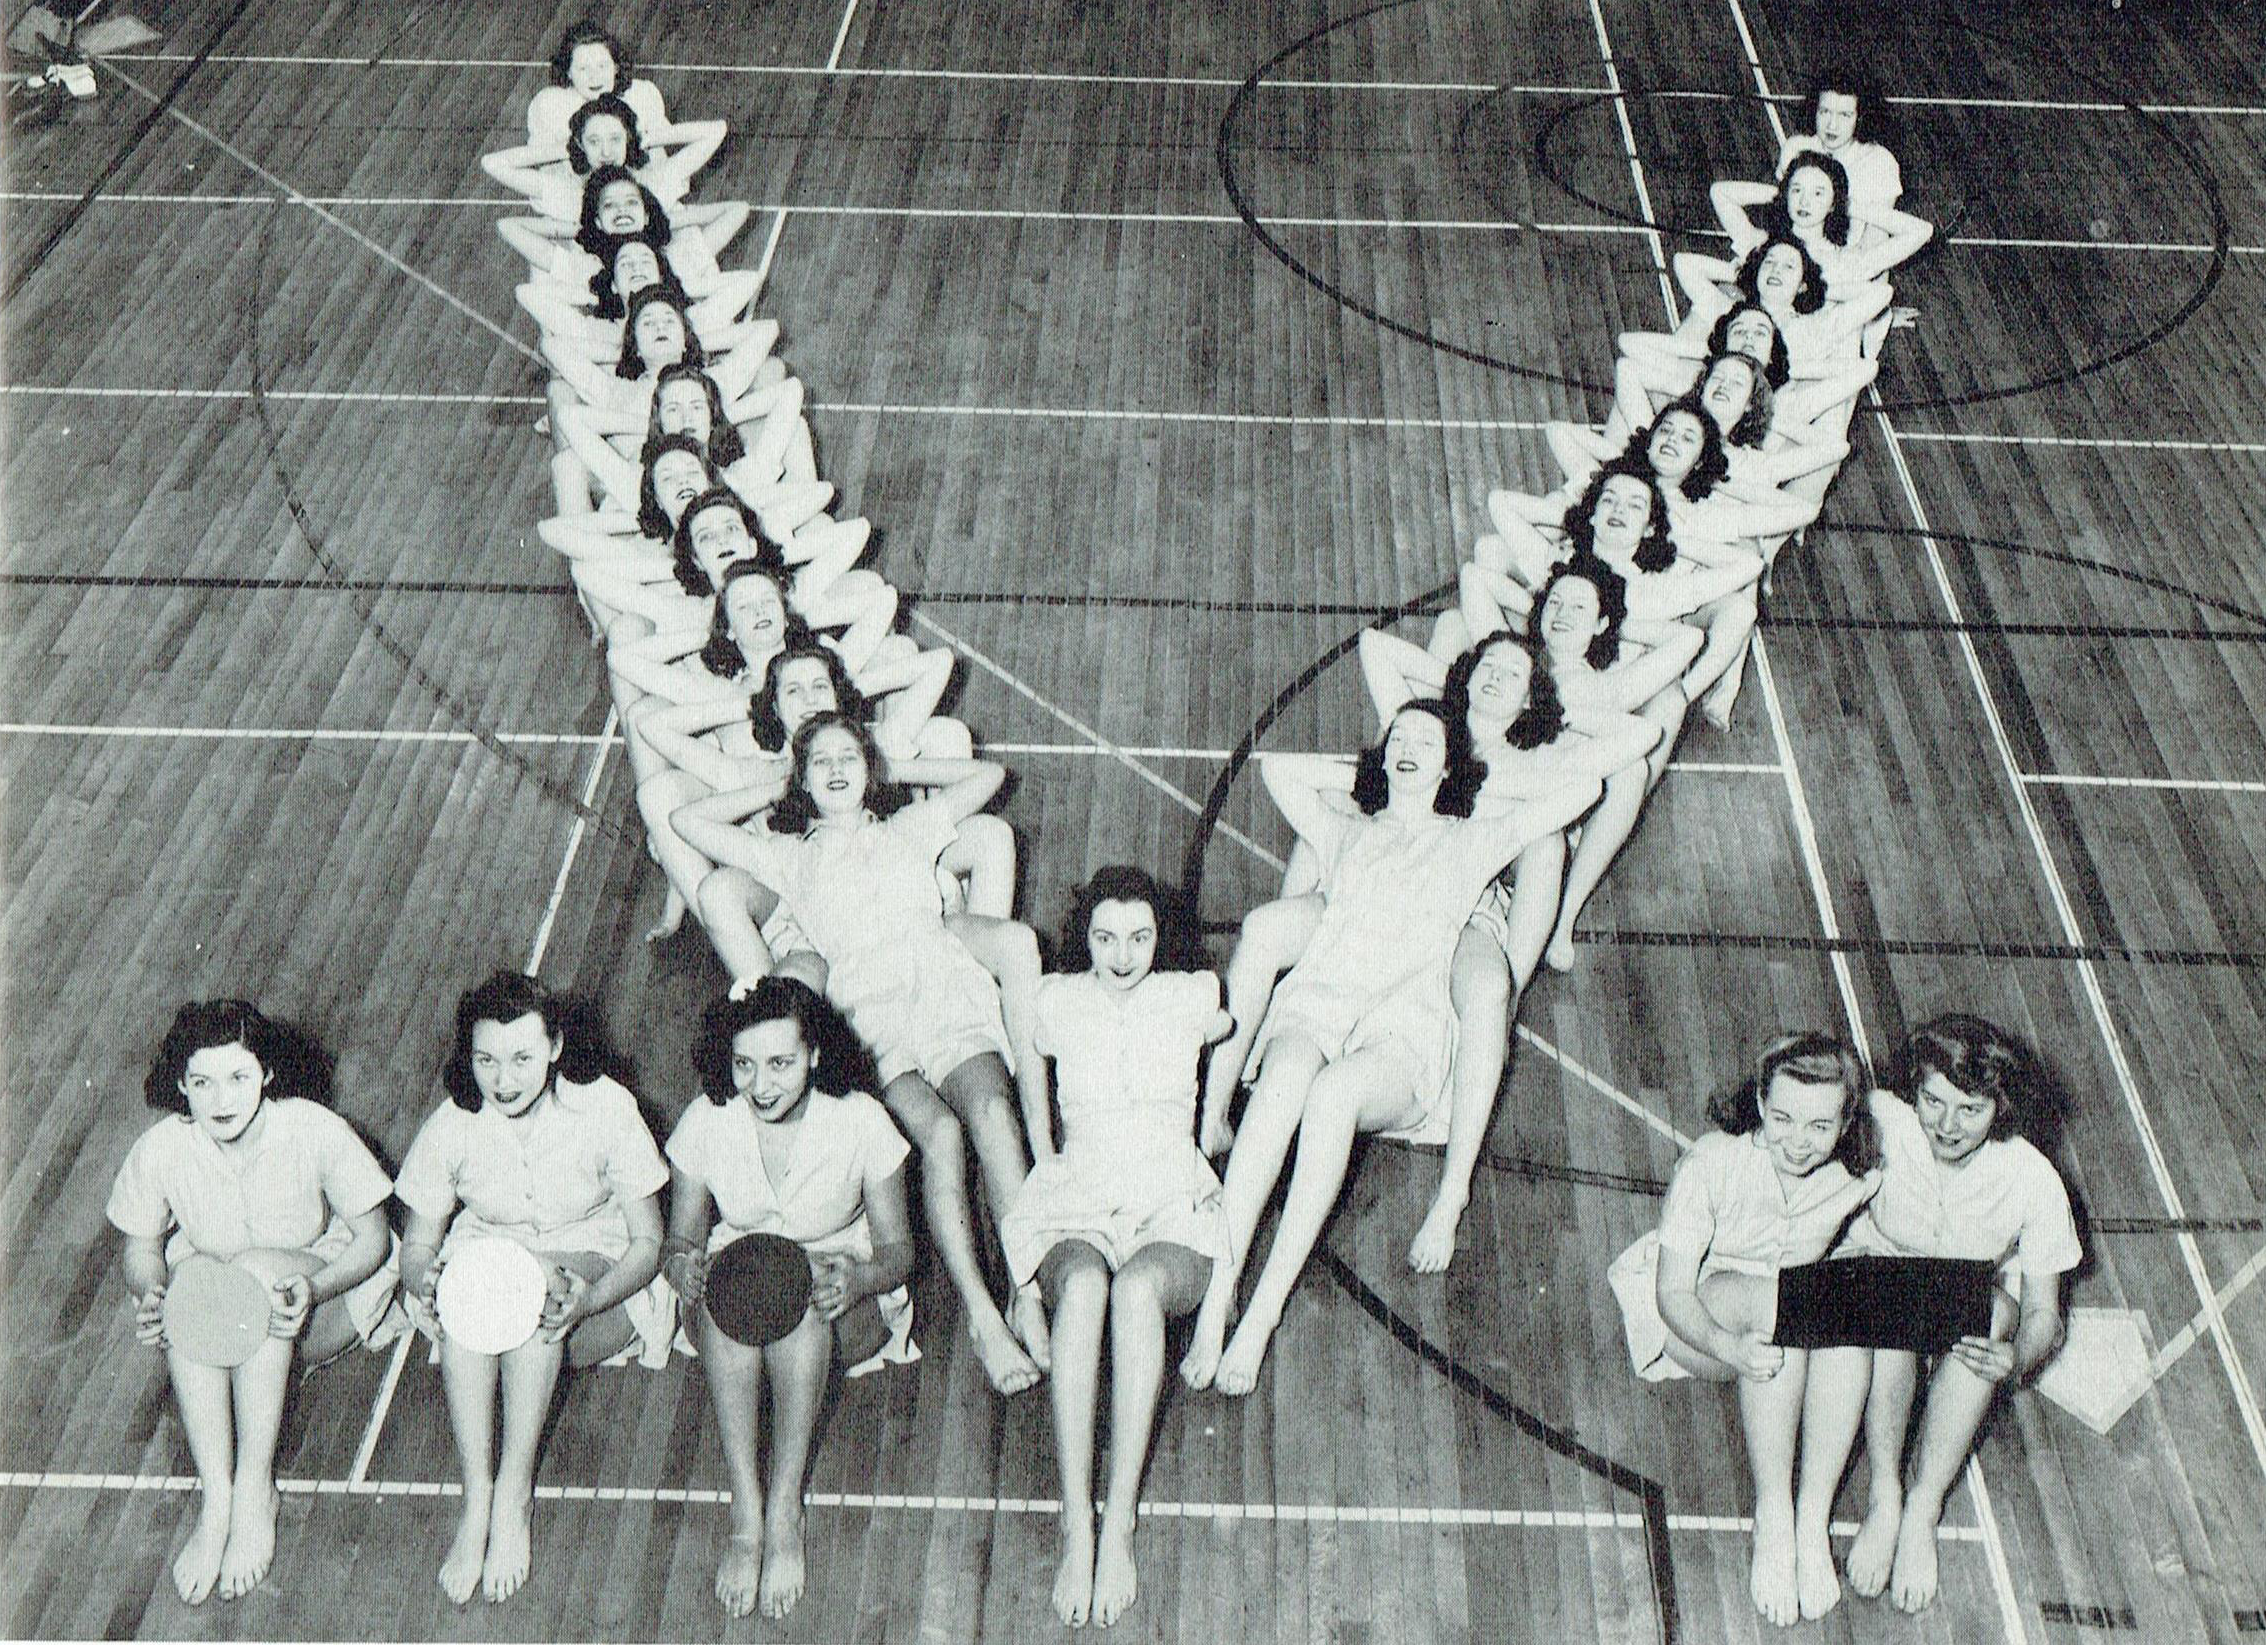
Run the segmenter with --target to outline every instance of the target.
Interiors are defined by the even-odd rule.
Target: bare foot
[[[1246,1396],[1255,1388],[1260,1367],[1279,1319],[1279,1314],[1270,1319],[1254,1310],[1244,1315],[1219,1361],[1216,1382],[1219,1392],[1234,1397]]]
[[[719,1564],[715,1585],[715,1593],[728,1615],[734,1618],[743,1618],[753,1613],[757,1603],[759,1574],[759,1533],[754,1536],[733,1535]]]
[[[273,1559],[279,1498],[272,1486],[261,1492],[239,1491],[235,1492],[228,1536],[221,1562],[217,1587],[223,1598],[232,1599],[247,1593],[263,1579]]]
[[[1131,1528],[1105,1521],[1095,1556],[1092,1584],[1092,1618],[1101,1627],[1111,1626],[1131,1608],[1137,1596],[1137,1575],[1133,1555]]]
[[[1200,1391],[1213,1385],[1222,1356],[1225,1327],[1226,1303],[1224,1299],[1215,1307],[1212,1294],[1208,1290],[1197,1314],[1191,1343],[1179,1367],[1184,1382],[1190,1389]]]
[[[1456,1237],[1465,1203],[1437,1197],[1412,1240],[1407,1259],[1412,1271],[1426,1274],[1443,1272],[1456,1254]]]
[[[804,1527],[800,1502],[782,1507],[775,1507],[766,1521],[760,1582],[760,1607],[764,1616],[775,1620],[787,1616],[801,1598],[805,1586]]]
[[[649,943],[664,939],[674,934],[681,926],[687,912],[687,903],[672,883],[667,889],[663,911],[658,922],[644,933],[644,940]]]
[[[445,1594],[453,1603],[461,1605],[467,1602],[479,1586],[489,1533],[493,1493],[475,1494],[467,1490],[460,1525],[440,1568],[438,1580]]]
[[[184,1601],[192,1605],[200,1604],[213,1589],[221,1569],[230,1527],[232,1494],[226,1490],[217,1493],[205,1491],[195,1527],[173,1563],[172,1572],[177,1590]]]
[[[1890,1588],[1890,1600],[1901,1612],[1916,1613],[1933,1604],[1938,1588],[1937,1514],[1920,1514],[1907,1508],[1898,1531]]]
[[[1052,1592],[1052,1605],[1057,1618],[1067,1627],[1085,1627],[1093,1605],[1095,1577],[1095,1548],[1091,1509],[1084,1513],[1067,1513],[1062,1529],[1062,1554]]]
[[[1051,1369],[1051,1338],[1040,1287],[1035,1282],[1018,1289],[1010,1302],[1007,1317],[1010,1329],[1023,1346],[1035,1367],[1043,1374]]]
[[[1887,1586],[1892,1570],[1902,1509],[1901,1494],[1893,1498],[1872,1500],[1847,1558],[1846,1566],[1849,1585],[1859,1595],[1869,1598],[1878,1596]]]
[[[1554,935],[1543,956],[1544,964],[1551,970],[1562,974],[1571,972],[1576,962],[1575,948],[1570,931]]]
[[[987,1320],[969,1319],[971,1337],[987,1378],[996,1392],[1002,1395],[1014,1395],[1035,1386],[1041,1379],[1040,1371],[1002,1319],[993,1311]]]
[[[1805,1620],[1815,1620],[1826,1615],[1839,1603],[1842,1593],[1835,1565],[1827,1526],[1822,1520],[1813,1527],[1798,1524],[1795,1541],[1795,1581],[1799,1614]]]
[[[513,1596],[526,1581],[531,1564],[531,1502],[528,1496],[516,1491],[498,1492],[490,1519],[487,1548],[481,1571],[481,1590],[490,1602],[501,1602]]]
[[[1799,1619],[1793,1515],[1789,1504],[1767,1508],[1757,1505],[1750,1577],[1750,1594],[1759,1613],[1775,1626],[1790,1626]]]

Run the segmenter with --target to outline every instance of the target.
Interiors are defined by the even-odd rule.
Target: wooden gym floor
[[[1877,1053],[1936,1010],[1975,1009],[2037,1039],[2083,1100],[2068,1156],[2091,1256],[2071,1300],[2146,1317],[2160,1379],[2106,1439],[2029,1393],[2003,1410],[1947,1519],[1942,1602],[1920,1620],[1852,1600],[1804,1637],[1871,1640],[2233,1639],[2266,1629],[2266,1297],[2261,1296],[2266,825],[2266,437],[2266,208],[2266,16],[2238,4],[1802,5],[1795,0],[1391,0],[1373,7],[778,1],[618,11],[674,109],[734,124],[702,195],[757,203],[745,240],[847,511],[870,515],[919,637],[966,652],[959,710],[1013,766],[1028,919],[1047,930],[1090,865],[1126,859],[1199,879],[1206,918],[1224,924],[1266,894],[1285,835],[1239,757],[1248,744],[1349,749],[1368,727],[1347,644],[1362,624],[1438,601],[1496,483],[1547,484],[1539,421],[1599,412],[1617,330],[1663,323],[1660,253],[1706,243],[1705,180],[1767,170],[1772,105],[1806,83],[1821,13],[1892,93],[1910,204],[1946,233],[1898,282],[1921,325],[1898,335],[1824,519],[1781,571],[1760,666],[1729,735],[1698,729],[1593,914],[1580,969],[1534,988],[1458,1266],[1419,1282],[1399,1262],[1434,1160],[1370,1149],[1250,1400],[1169,1397],[1149,1479],[1135,1640],[1750,1640],[1767,1631],[1746,1601],[1743,1468],[1728,1394],[1634,1383],[1602,1276],[1743,1050],[1779,1027],[1847,1024]],[[1053,1467],[1044,1397],[991,1398],[934,1276],[921,1289],[926,1360],[847,1389],[818,1442],[810,1592],[787,1626],[724,1623],[709,1588],[726,1521],[705,1387],[686,1364],[576,1379],[545,1457],[535,1579],[507,1606],[451,1609],[433,1586],[455,1475],[436,1375],[420,1356],[355,1355],[307,1382],[286,1434],[282,1548],[252,1597],[185,1609],[166,1577],[190,1472],[159,1361],[132,1346],[102,1209],[157,1033],[182,998],[244,992],[318,1030],[340,1057],[340,1105],[394,1160],[431,1104],[455,993],[495,966],[530,966],[601,1003],[660,1124],[687,1101],[686,1024],[722,978],[696,935],[642,945],[659,904],[577,611],[531,528],[548,503],[535,364],[477,151],[508,141],[573,2],[449,8],[325,0],[144,0],[163,45],[103,67],[101,96],[5,155],[5,1081],[0,1083],[0,1635],[1049,1641]]]

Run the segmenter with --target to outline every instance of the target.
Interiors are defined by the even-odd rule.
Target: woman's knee
[[[756,881],[744,871],[728,867],[713,870],[702,879],[696,891],[696,900],[704,923],[736,914],[745,916],[750,913]]]
[[[1110,1287],[1110,1269],[1101,1251],[1085,1239],[1072,1237],[1061,1240],[1050,1248],[1040,1263],[1037,1275],[1050,1312],[1057,1308],[1065,1297],[1082,1295],[1096,1299]]]

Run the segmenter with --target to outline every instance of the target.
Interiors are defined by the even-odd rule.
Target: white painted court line
[[[2146,438],[2057,436],[1898,430],[1897,437],[1901,443],[2005,445],[2017,446],[2251,453],[2266,452],[2266,442],[2179,440]]]
[[[1139,1503],[1140,1517],[1240,1522],[1351,1525],[1426,1525],[1482,1529],[1599,1530],[1644,1531],[1644,1516],[1630,1511],[1308,1503],[1253,1503],[1160,1500]],[[809,1508],[880,1512],[1052,1515],[1060,1512],[1059,1499],[964,1495],[807,1491],[803,1500]],[[113,1474],[0,1472],[0,1489],[191,1492],[198,1486],[194,1476],[140,1476]],[[609,1501],[720,1506],[732,1501],[729,1490],[709,1488],[539,1484],[534,1495],[543,1501]],[[377,1498],[456,1498],[463,1493],[459,1482],[280,1479],[277,1489],[292,1495],[344,1495]],[[1665,1517],[1670,1532],[1746,1535],[1752,1531],[1752,1519],[1738,1516],[1671,1514]],[[1960,1543],[1978,1540],[1974,1527],[1946,1526],[1939,1529],[1940,1541]],[[1831,1528],[1835,1537],[1854,1537],[1856,1522],[1835,1522]]]
[[[107,61],[103,64],[107,71],[189,130],[263,180],[296,205],[302,206],[516,351],[542,364],[542,356],[478,311],[323,206],[316,204],[241,150]]]
[[[1680,1151],[1689,1149],[1694,1139],[1640,1101],[1623,1092],[1522,1023],[1513,1023],[1516,1036],[1533,1045],[1573,1077],[1605,1097],[1672,1142]]]
[[[157,740],[348,742],[387,743],[474,743],[480,739],[471,731],[260,727],[211,727],[0,722],[0,735],[75,737]],[[610,731],[598,734],[525,732],[495,733],[497,741],[518,745],[607,745],[619,740]]]
[[[2218,1324],[2226,1309],[2266,1272],[2266,1249],[2262,1249],[2240,1267],[2227,1283],[2212,1294],[2194,1317],[2163,1344],[2151,1362],[2149,1374],[2151,1382],[2160,1381],[2194,1345],[2201,1335]]]
[[[2033,785],[2123,788],[2191,792],[2266,793],[2266,781],[2166,778],[2138,776],[2088,775],[2060,773],[2024,773],[2017,773],[2021,783]]]

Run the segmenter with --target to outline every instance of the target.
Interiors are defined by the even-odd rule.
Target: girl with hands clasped
[[[1996,1026],[1973,1016],[1946,1015],[1922,1025],[1908,1042],[1890,1091],[1873,1092],[1870,1109],[1880,1129],[1884,1171],[1880,1191],[1851,1230],[1849,1247],[1858,1252],[1987,1260],[2001,1265],[1990,1335],[1961,1338],[1932,1368],[1908,1487],[1902,1462],[1919,1376],[1918,1356],[1906,1351],[1876,1350],[1864,1424],[1870,1476],[1868,1512],[1847,1561],[1851,1586],[1868,1597],[1887,1589],[1897,1608],[1914,1613],[1931,1604],[1937,1589],[1937,1529],[1944,1500],[2001,1386],[2032,1374],[2054,1355],[2062,1336],[2061,1279],[2082,1257],[2065,1186],[2051,1156],[2062,1118],[2063,1093],[2029,1050]]]
[[[272,1468],[294,1350],[312,1365],[334,1356],[357,1340],[382,1341],[398,1333],[384,1172],[347,1123],[321,1105],[319,1082],[303,1079],[313,1060],[247,1001],[222,1000],[187,1004],[177,1013],[144,1080],[145,1100],[169,1114],[138,1137],[116,1177],[105,1212],[125,1236],[120,1266],[134,1299],[137,1340],[164,1350],[202,1494],[197,1523],[171,1570],[181,1598],[196,1605],[217,1587],[225,1599],[244,1595],[261,1581],[273,1557],[278,1503]],[[190,1361],[165,1340],[162,1307],[172,1269],[192,1253],[235,1262],[268,1283],[272,1297],[267,1339],[247,1362],[232,1369]]]
[[[1133,1604],[1137,1590],[1133,1545],[1139,1488],[1163,1377],[1165,1319],[1193,1311],[1228,1243],[1219,1182],[1194,1141],[1197,1066],[1203,1050],[1231,1029],[1214,975],[1191,966],[1197,948],[1191,923],[1146,873],[1126,866],[1098,870],[1078,896],[1065,936],[1064,955],[1086,968],[1046,978],[1038,994],[1037,1048],[1053,1065],[1064,1139],[1058,1152],[1048,1114],[1036,1114],[1031,1140],[1037,1163],[1000,1223],[1014,1280],[1040,1282],[1052,1317],[1052,1406],[1061,1482],[1062,1557],[1053,1592],[1054,1611],[1066,1626],[1111,1625]],[[1093,1459],[1100,1360],[1105,1317],[1110,1335],[1113,1399],[1107,1501],[1097,1549],[1094,1526]]]
[[[1828,1534],[1831,1506],[1864,1409],[1871,1352],[1860,1348],[1800,1350],[1775,1347],[1778,1271],[1820,1260],[1881,1181],[1875,1125],[1866,1104],[1868,1077],[1854,1049],[1830,1035],[1800,1032],[1767,1045],[1744,1083],[1710,1102],[1708,1115],[1718,1128],[1694,1142],[1671,1178],[1659,1228],[1620,1254],[1609,1272],[1637,1373],[1649,1381],[1691,1376],[1735,1384],[1756,1498],[1750,1592],[1761,1615],[1778,1626],[1825,1614],[1840,1599]]]
[[[563,1361],[587,1368],[640,1343],[647,1364],[666,1361],[673,1309],[654,1280],[662,1236],[656,1195],[669,1176],[630,1092],[601,1071],[599,1051],[570,1030],[563,1002],[534,977],[504,971],[462,996],[456,1012],[456,1044],[442,1077],[451,1099],[427,1118],[408,1150],[394,1189],[408,1210],[401,1275],[419,1325],[438,1338],[447,1405],[464,1477],[463,1520],[438,1573],[443,1592],[460,1605],[477,1589],[493,1602],[507,1599],[523,1584],[530,1566],[533,1474],[540,1437]],[[439,1272],[460,1240],[478,1236],[509,1238],[536,1255],[550,1275],[540,1326],[526,1342],[499,1355],[475,1351],[444,1332],[433,1309]],[[501,1387],[501,1456],[494,1447]]]
[[[679,1296],[708,1379],[732,1490],[732,1530],[714,1588],[729,1615],[784,1617],[804,1589],[802,1492],[815,1427],[836,1349],[856,1340],[862,1359],[849,1374],[916,1359],[906,1281],[913,1253],[902,1169],[911,1149],[878,1101],[849,1087],[853,1049],[841,1020],[804,983],[778,976],[763,978],[745,999],[717,1001],[705,1013],[692,1055],[705,1101],[691,1103],[670,1135],[671,1213],[664,1274]],[[761,1348],[734,1340],[702,1306],[709,1255],[747,1234],[778,1234],[802,1247],[813,1273],[809,1308],[788,1334]],[[771,1384],[772,1432],[768,1506],[756,1468],[760,1402],[766,1376]]]

